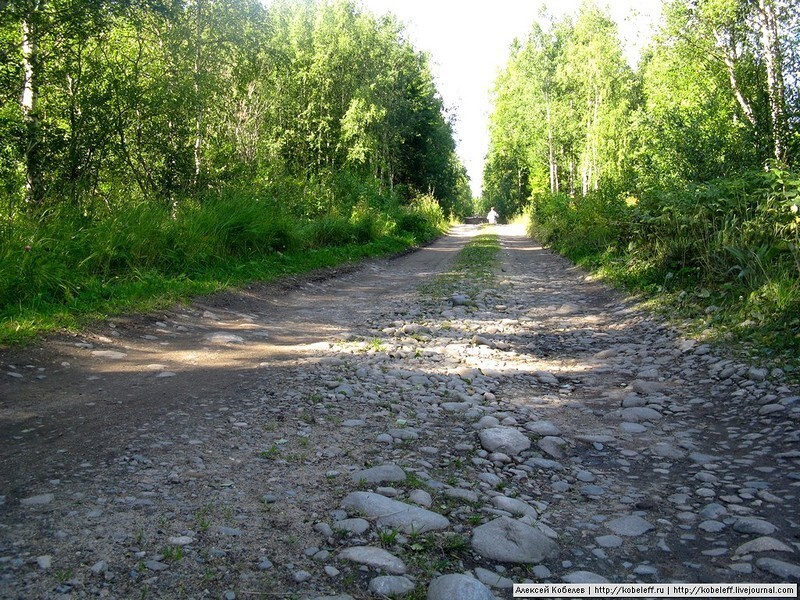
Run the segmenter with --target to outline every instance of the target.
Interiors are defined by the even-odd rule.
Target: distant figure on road
[[[496,212],[494,207],[492,207],[489,212],[487,216],[488,223],[491,224],[495,224],[497,223],[497,219],[500,215]]]

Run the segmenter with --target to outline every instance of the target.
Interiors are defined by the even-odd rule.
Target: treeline
[[[637,195],[644,191],[669,189],[762,168],[770,157],[783,165],[794,163],[800,143],[797,124],[800,117],[800,10],[796,4],[779,0],[675,0],[665,5],[664,23],[635,71],[626,62],[616,24],[606,13],[586,3],[577,15],[544,27],[535,23],[526,41],[514,45],[507,65],[496,82],[494,111],[491,117],[491,143],[485,168],[484,195],[513,213],[518,212],[536,195],[561,192],[582,196],[601,189],[614,188]]]
[[[742,333],[772,329],[763,335],[782,344],[800,344],[800,246],[799,227],[800,174],[796,171],[800,141],[800,4],[786,0],[673,0],[665,4],[660,28],[635,70],[627,64],[616,25],[605,12],[585,3],[578,14],[543,27],[535,23],[527,39],[513,47],[507,66],[497,79],[489,149],[484,176],[484,202],[500,207],[506,215],[529,212],[534,236],[576,259],[601,269],[627,284],[679,297],[681,302],[709,309],[706,320],[726,320]]]
[[[412,47],[396,19],[372,15],[348,0],[261,2],[257,0],[0,0],[0,310],[29,302],[72,302],[88,288],[98,290],[114,281],[154,276],[198,277],[199,272],[279,251],[368,243],[390,235],[418,241],[435,233],[444,215],[469,213],[472,201],[466,174],[456,155],[451,122],[434,85],[427,57]]]
[[[445,117],[425,57],[410,45],[397,21],[363,12],[352,2],[271,2],[268,8],[255,0],[5,0],[0,18],[0,52],[3,58],[0,76],[0,168],[7,208],[31,210],[57,203],[105,203],[110,211],[134,198],[174,202],[194,193],[229,184],[254,184],[268,188],[278,181],[301,190],[310,182],[327,184],[328,193],[312,199],[281,189],[291,208],[307,214],[322,211],[337,203],[336,178],[342,173],[359,182],[376,182],[378,192],[397,190],[403,198],[430,191],[447,211],[457,211],[466,191],[465,173],[456,159],[450,124]]]

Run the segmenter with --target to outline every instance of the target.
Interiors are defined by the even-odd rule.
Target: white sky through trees
[[[484,158],[489,144],[488,123],[490,109],[490,92],[499,69],[504,68],[513,39],[525,40],[534,20],[540,20],[544,26],[546,18],[558,20],[566,14],[577,14],[581,0],[434,0],[361,0],[362,5],[377,15],[392,13],[406,24],[409,37],[418,49],[429,53],[438,88],[447,107],[457,112],[456,134],[459,156],[467,169],[473,194],[480,196]],[[660,15],[662,0],[614,0],[606,4],[598,0],[598,7],[608,6],[611,16],[618,24],[629,64],[635,67],[642,49],[652,36]],[[543,9],[548,17],[542,17]]]

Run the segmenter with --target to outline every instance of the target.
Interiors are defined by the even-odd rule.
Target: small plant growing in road
[[[393,546],[396,542],[398,535],[398,531],[394,529],[382,529],[378,532],[378,536],[382,546],[389,547]]]
[[[184,558],[185,554],[182,546],[165,546],[161,551],[162,556],[164,557],[164,561],[169,562],[175,562],[179,561]]]

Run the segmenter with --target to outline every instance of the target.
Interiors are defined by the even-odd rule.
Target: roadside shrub
[[[418,242],[427,241],[442,233],[447,227],[447,220],[436,199],[429,195],[416,197],[408,206],[402,208],[397,218],[397,225],[399,232],[411,235]]]
[[[354,232],[351,224],[348,219],[338,215],[327,215],[319,217],[308,222],[304,229],[303,235],[308,246],[314,248],[319,248],[329,246],[340,246],[345,245],[354,241]]]
[[[574,260],[615,249],[627,234],[627,229],[624,225],[627,214],[625,204],[620,194],[608,192],[595,192],[585,197],[575,198],[563,193],[539,196],[534,198],[528,211],[529,219],[529,233],[541,242],[551,246]]]

